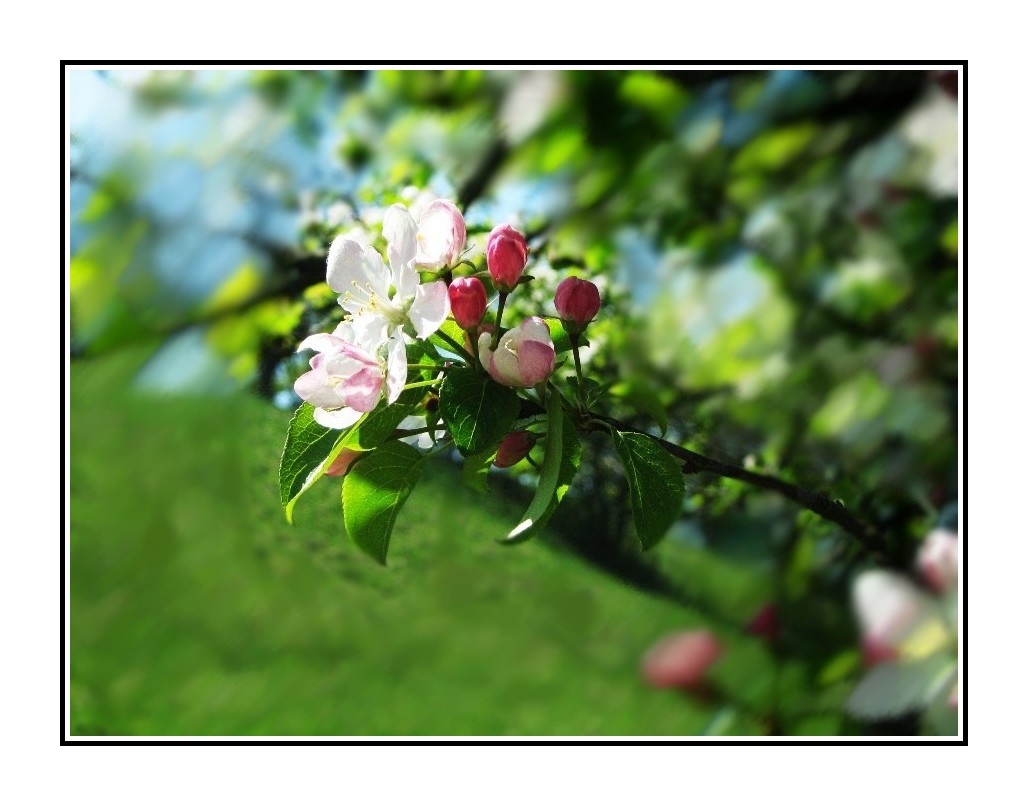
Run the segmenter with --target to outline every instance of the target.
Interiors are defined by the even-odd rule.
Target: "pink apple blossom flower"
[[[956,533],[940,528],[932,531],[921,545],[916,562],[918,570],[922,576],[935,591],[943,593],[956,587],[959,561],[959,541]]]
[[[546,321],[536,317],[531,317],[501,336],[496,351],[491,350],[492,335],[484,333],[479,336],[479,355],[482,365],[497,382],[508,387],[530,388],[546,380],[554,371],[556,354]]]
[[[674,633],[667,636],[652,647],[645,655],[642,665],[642,673],[645,680],[651,685],[658,688],[674,688],[695,689],[701,686],[709,669],[718,659],[722,653],[721,644],[709,630],[695,630]]]

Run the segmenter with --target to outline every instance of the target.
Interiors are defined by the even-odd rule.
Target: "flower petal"
[[[437,281],[418,286],[415,299],[408,312],[408,316],[418,337],[422,339],[426,338],[437,330],[449,314],[450,306],[446,283],[442,281]]]
[[[389,341],[388,356],[388,364],[386,384],[387,390],[387,401],[391,404],[397,400],[403,390],[407,377],[407,371],[406,348],[402,331],[396,330]]]
[[[314,420],[321,425],[327,428],[336,429],[342,429],[347,428],[357,422],[363,413],[351,408],[342,408],[331,410],[327,410],[323,408],[315,408],[314,413]]]
[[[498,382],[506,386],[523,387],[519,370],[518,355],[512,348],[512,340],[503,337],[496,351],[492,353],[488,367],[489,374]]]
[[[552,349],[553,344],[548,325],[544,320],[538,317],[530,317],[522,322],[515,330],[518,335],[519,342],[534,341],[549,345]]]
[[[417,235],[417,249],[416,264],[431,269],[439,269],[453,264],[463,248],[466,240],[466,229],[462,215],[452,202],[440,199],[431,203],[421,215]]]
[[[338,407],[342,405],[342,401],[336,390],[337,381],[331,378],[322,365],[300,376],[294,383],[294,391],[304,400],[316,407]]]
[[[377,367],[363,369],[343,381],[339,387],[345,405],[359,412],[367,412],[374,409],[381,397],[383,378],[381,371]]]
[[[382,345],[389,339],[389,323],[384,317],[371,313],[366,313],[352,317],[350,321],[353,334],[353,344],[358,346],[370,356],[377,356]]]
[[[310,349],[319,352],[331,352],[339,349],[342,339],[334,334],[319,333],[307,337],[297,348],[297,352]]]
[[[526,387],[534,386],[548,378],[553,371],[555,363],[555,351],[553,347],[538,341],[523,341],[517,352],[518,368],[522,384]]]
[[[417,249],[417,226],[404,205],[395,203],[386,211],[383,222],[383,234],[387,242],[387,252],[392,273],[392,282],[396,290],[394,295],[402,300],[414,296],[418,281],[418,277],[411,264],[415,257]]]
[[[335,239],[330,247],[327,262],[327,281],[330,287],[338,293],[345,295],[354,290],[355,285],[360,289],[385,295],[388,291],[389,279],[380,255],[373,249],[366,247],[351,239],[340,236]]]

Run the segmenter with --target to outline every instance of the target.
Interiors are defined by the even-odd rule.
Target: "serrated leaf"
[[[281,502],[288,522],[292,524],[292,512],[297,500],[321,475],[326,462],[335,458],[342,446],[342,441],[350,429],[343,430],[329,429],[315,422],[313,418],[314,407],[304,401],[296,411],[290,421],[279,467],[279,481]]]
[[[632,513],[637,535],[644,550],[651,548],[662,538],[675,520],[679,517],[685,490],[680,464],[674,459],[651,437],[637,433],[612,431],[614,446],[622,463],[630,489]]]
[[[574,424],[563,409],[560,396],[551,392],[547,405],[547,434],[544,447],[545,453],[539,480],[535,493],[520,523],[501,542],[507,544],[518,543],[530,538],[544,526],[566,493],[577,472],[581,457],[581,446],[576,434]]]
[[[381,563],[385,564],[391,535],[397,515],[419,479],[425,456],[409,445],[398,441],[386,443],[355,462],[343,481],[342,498],[345,529],[360,548]]]
[[[470,369],[458,369],[448,373],[440,389],[439,411],[460,453],[466,457],[497,446],[502,439],[512,428],[520,410],[520,401],[513,389],[499,385],[488,376]]]

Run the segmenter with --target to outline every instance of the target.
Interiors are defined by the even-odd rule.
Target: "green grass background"
[[[361,554],[343,533],[337,480],[325,479],[298,503],[295,527],[286,524],[277,501],[277,461],[289,415],[251,397],[172,398],[134,393],[128,386],[145,353],[124,352],[115,357],[74,363],[71,371],[70,698],[73,735],[692,735],[709,723],[716,707],[671,692],[648,689],[638,675],[640,656],[659,637],[696,621],[682,607],[629,588],[541,540],[509,548],[493,542],[517,521],[519,507],[502,497],[473,494],[444,460],[431,465],[398,519],[387,569]],[[730,732],[747,732],[753,727],[738,721]]]

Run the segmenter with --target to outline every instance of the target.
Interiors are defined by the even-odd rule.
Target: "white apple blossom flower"
[[[408,325],[417,338],[424,339],[436,331],[449,314],[449,300],[445,283],[441,280],[422,284],[414,267],[418,248],[417,227],[403,204],[395,204],[386,211],[383,221],[383,233],[387,242],[388,270],[378,251],[341,235],[333,241],[328,255],[327,280],[330,287],[340,294],[339,303],[347,312],[357,343],[364,345],[380,345],[388,343],[388,374],[390,378],[406,379],[406,358],[404,331]]]

